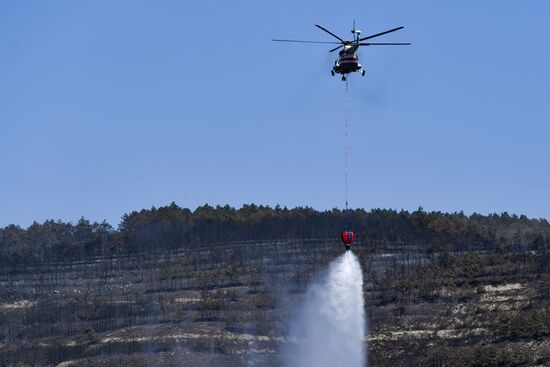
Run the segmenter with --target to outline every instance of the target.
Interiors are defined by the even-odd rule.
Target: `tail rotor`
[[[355,26],[355,19],[353,22],[353,27],[351,33],[353,34],[354,40],[353,40],[354,42],[358,42],[361,32],[361,30],[356,29]]]

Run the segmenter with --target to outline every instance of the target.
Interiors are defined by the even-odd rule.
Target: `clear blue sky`
[[[360,56],[369,76],[353,75],[350,79],[350,200],[352,207],[441,210],[488,213],[505,211],[550,219],[550,48],[548,44],[550,4],[547,0],[438,1],[434,0],[347,1],[343,10],[335,2],[301,1],[14,1],[0,1],[0,227],[14,222],[23,226],[49,218],[76,221],[81,216],[118,224],[122,213],[171,203],[193,208],[204,203],[239,206],[246,203],[324,208],[343,207],[343,135],[344,89],[338,78],[329,76],[333,57],[328,46],[273,43],[270,38],[332,39],[312,25],[318,23],[348,38],[354,18],[365,35],[404,25],[406,29],[383,37],[379,41],[414,42],[410,47],[372,47],[362,49]]]

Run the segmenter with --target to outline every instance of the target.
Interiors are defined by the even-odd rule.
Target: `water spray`
[[[290,367],[332,367],[336,366],[357,367],[365,366],[366,357],[365,334],[366,328],[363,293],[363,274],[357,256],[351,252],[346,251],[329,265],[328,274],[323,278],[310,286],[298,317],[294,321],[291,333],[297,340],[297,351],[291,354],[286,365]]]

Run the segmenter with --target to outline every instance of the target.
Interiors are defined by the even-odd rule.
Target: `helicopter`
[[[363,42],[389,33],[391,33],[403,29],[403,26],[395,28],[382,32],[364,37],[360,37],[361,33],[361,30],[355,28],[355,20],[352,28],[353,40],[345,40],[322,26],[315,24],[316,27],[331,35],[339,41],[313,41],[282,39],[272,39],[272,41],[281,42],[311,43],[332,44],[336,44],[340,45],[328,51],[333,52],[340,49],[338,58],[335,62],[331,71],[332,77],[336,74],[342,74],[342,81],[347,81],[347,74],[354,72],[359,72],[365,77],[366,72],[359,62],[357,52],[360,46],[394,45],[411,45],[411,43],[389,43]]]

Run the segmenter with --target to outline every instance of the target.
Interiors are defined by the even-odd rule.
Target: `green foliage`
[[[516,339],[533,338],[538,339],[550,335],[550,305],[546,305],[500,315],[499,320],[500,327],[498,333],[503,337],[515,340]]]
[[[528,365],[532,360],[528,354],[521,347],[515,346],[491,346],[473,347],[461,347],[439,346],[431,349],[424,365],[429,366],[445,367],[450,366],[489,367],[510,367]]]
[[[377,209],[368,212],[361,209],[344,212],[337,209],[318,211],[308,207],[299,207],[291,209],[250,204],[237,209],[227,206],[202,206],[193,211],[180,207],[173,202],[167,206],[136,211],[124,215],[116,232],[107,222],[91,223],[82,217],[76,224],[50,220],[40,224],[36,222],[26,229],[13,225],[0,229],[0,261],[15,267],[20,263],[61,259],[66,260],[78,260],[114,254],[151,253],[167,250],[197,248],[207,245],[234,241],[296,239],[338,239],[339,231],[348,226],[358,233],[358,240],[371,248],[387,243],[406,243],[424,247],[430,256],[441,252],[473,250],[506,251],[512,249],[546,251],[550,248],[550,225],[545,219],[529,219],[505,213],[485,216],[474,214],[467,216],[461,213],[426,212],[421,208],[413,212]],[[473,267],[469,271],[472,276],[483,270]]]
[[[488,346],[486,347],[478,348],[474,350],[471,356],[471,361],[469,365],[473,367],[509,367],[525,365],[529,360],[527,354],[518,347],[502,347]]]

